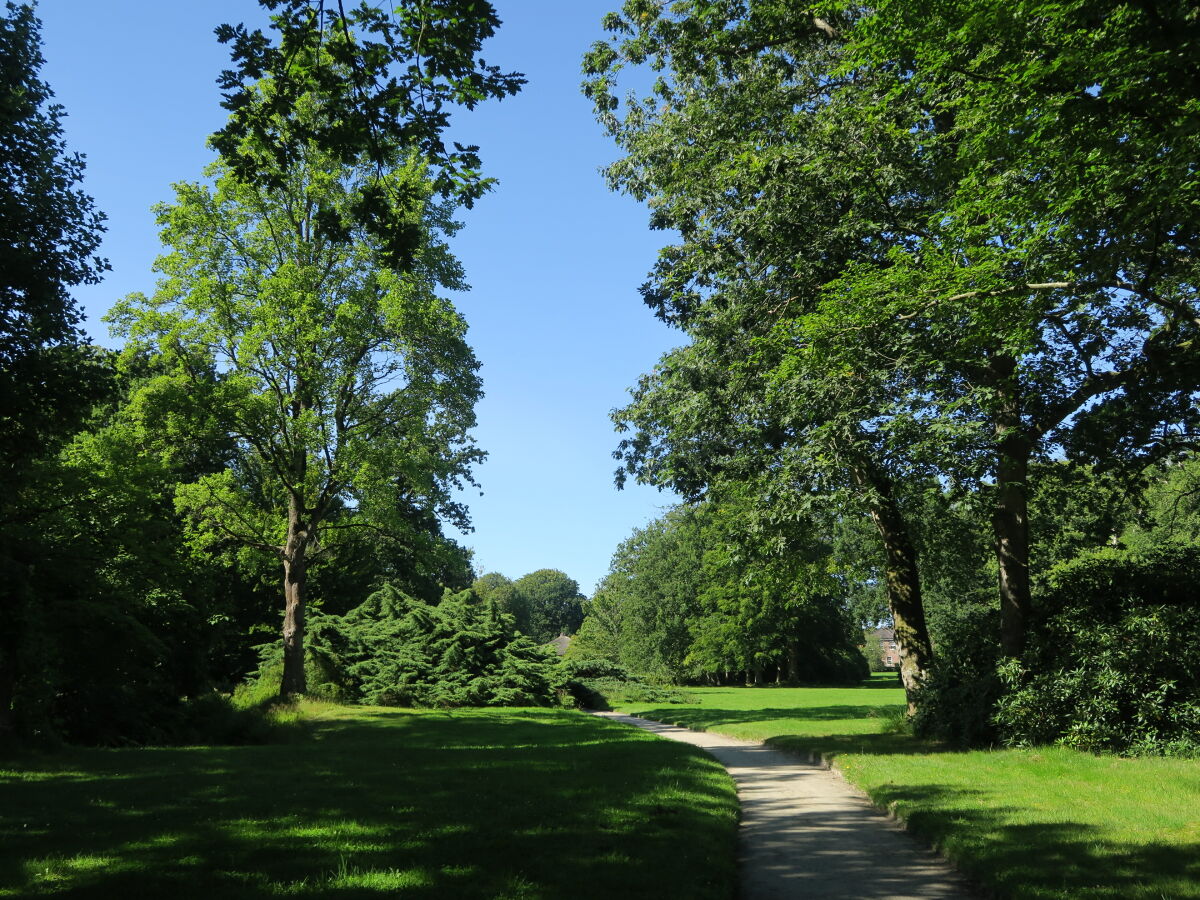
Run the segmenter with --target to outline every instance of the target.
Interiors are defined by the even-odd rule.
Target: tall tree
[[[994,482],[992,511],[1004,648],[1019,653],[1032,606],[1029,499],[1035,461],[1062,450],[1086,456],[1174,454],[1195,433],[1200,360],[1197,349],[1200,217],[1193,199],[1200,118],[1194,103],[1200,28],[1190,4],[1071,3],[1031,2],[1009,11],[973,0],[952,3],[882,3],[847,34],[854,71],[896,71],[891,89],[866,116],[888,115],[897,129],[919,136],[912,149],[936,176],[938,205],[882,266],[852,269],[826,288],[840,337],[862,329],[888,334],[877,362],[912,372],[941,423],[970,416],[980,424],[981,470]],[[966,467],[948,459],[946,469],[962,474]],[[848,353],[871,349],[850,339]]]
[[[107,379],[102,360],[84,346],[80,312],[68,292],[72,286],[97,282],[108,264],[96,255],[103,230],[103,216],[78,186],[84,169],[83,157],[67,151],[61,128],[62,106],[52,103],[53,92],[41,78],[40,26],[31,4],[8,2],[0,19],[0,615],[6,623],[0,638],[0,731],[8,730],[23,617],[17,609],[29,596],[24,584],[41,554],[37,537],[46,495],[32,496],[26,489],[33,465],[51,456],[59,443],[70,435],[105,390]]]
[[[677,459],[707,454],[714,472],[746,447],[759,452],[756,469],[796,476],[793,449],[849,485],[872,512],[888,551],[893,601],[919,597],[913,529],[906,526],[896,486],[933,471],[966,483],[990,484],[1004,645],[1018,652],[1031,602],[1028,494],[1032,460],[1055,453],[1170,452],[1195,430],[1197,369],[1195,150],[1196,19],[1185,2],[1155,5],[1027,3],[1014,10],[981,2],[840,4],[805,9],[776,0],[658,5],[633,0],[606,21],[617,37],[588,56],[589,90],[604,122],[628,154],[609,170],[615,184],[653,203],[653,222],[678,229],[683,241],[663,254],[645,294],[660,315],[685,327],[694,342],[661,367],[624,418],[629,425],[665,424],[626,455],[645,475],[674,474],[680,463],[646,469],[647,454],[675,448]],[[663,72],[643,101],[622,110],[615,94],[620,67],[645,62]],[[724,392],[724,413],[744,439],[696,441]],[[664,416],[671,391],[700,414]],[[1168,71],[1171,86],[1146,94]]]
[[[843,20],[775,0],[747,4],[686,2],[665,6],[633,0],[605,20],[614,40],[597,45],[586,59],[587,91],[602,122],[626,154],[607,171],[613,185],[651,203],[653,226],[678,230],[681,241],[663,251],[642,295],[660,318],[687,331],[691,343],[666,357],[635,391],[633,404],[618,414],[618,428],[632,432],[619,449],[629,471],[695,499],[712,487],[754,478],[769,491],[762,501],[803,507],[821,494],[854,505],[872,517],[885,551],[888,595],[903,653],[902,671],[911,696],[932,655],[922,607],[916,546],[904,507],[903,486],[927,470],[907,446],[917,429],[903,398],[909,391],[904,374],[878,366],[866,368],[815,343],[804,318],[818,311],[825,286],[853,264],[876,265],[902,240],[931,203],[927,173],[906,154],[908,137],[855,114],[887,88],[882,77],[853,78],[840,72],[844,54]],[[622,107],[618,87],[622,69],[643,63],[660,73],[646,96]]]
[[[203,548],[231,541],[276,555],[284,570],[284,667],[281,696],[305,692],[303,638],[310,557],[322,548],[321,533],[342,528],[372,528],[403,544],[434,515],[467,527],[467,510],[451,497],[481,455],[468,435],[480,389],[476,361],[464,339],[466,324],[437,289],[461,287],[461,272],[439,236],[453,229],[444,206],[434,203],[422,163],[396,157],[382,174],[367,157],[351,166],[309,144],[300,163],[281,173],[282,185],[265,187],[245,182],[219,162],[210,171],[214,184],[178,184],[176,203],[157,210],[168,252],[155,264],[164,277],[152,298],[134,294],[117,304],[110,318],[128,341],[126,354],[153,353],[169,371],[143,388],[162,403],[164,436],[184,421],[171,418],[170,396],[181,392],[200,393],[234,443],[227,468],[179,489],[176,504],[195,521],[194,541]],[[390,212],[419,230],[422,244],[405,270],[388,267],[382,247],[350,214],[359,186],[369,180],[408,200]],[[326,98],[308,95],[276,127],[298,131],[326,114]],[[317,223],[332,219],[345,223],[350,241],[331,241]],[[273,89],[268,81],[259,87],[266,97]]]
[[[573,634],[578,628],[583,618],[583,604],[586,599],[580,592],[578,583],[563,572],[556,569],[539,569],[514,581],[513,586],[518,606],[511,610],[517,617],[517,627],[538,643],[548,642],[560,634]]]
[[[0,22],[0,399],[0,491],[8,497],[24,462],[44,452],[49,438],[67,436],[96,399],[97,373],[90,372],[88,355],[78,352],[85,337],[78,327],[82,317],[68,290],[74,285],[97,283],[109,264],[95,254],[102,238],[104,216],[94,208],[92,199],[78,187],[84,170],[83,156],[67,151],[61,128],[62,106],[51,102],[53,93],[38,73],[44,61],[40,52],[39,26],[31,4],[8,3]]]

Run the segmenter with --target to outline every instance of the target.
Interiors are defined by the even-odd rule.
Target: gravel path
[[[600,715],[703,748],[724,765],[736,782],[742,812],[739,833],[740,900],[776,900],[780,898],[825,898],[911,900],[966,900],[975,896],[962,878],[942,858],[921,845],[834,772],[759,743],[676,727],[617,713],[596,712]]]

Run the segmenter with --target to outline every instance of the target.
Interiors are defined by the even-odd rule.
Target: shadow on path
[[[742,808],[739,855],[743,900],[791,897],[936,900],[974,897],[967,883],[944,860],[922,846],[833,772],[757,742],[746,742],[715,734],[694,731],[615,713],[597,714],[703,748],[726,767],[737,784]]]

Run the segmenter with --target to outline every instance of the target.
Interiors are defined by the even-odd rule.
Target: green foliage
[[[828,572],[828,547],[816,539],[813,526],[791,522],[779,531],[756,519],[742,497],[677,508],[638,531],[617,549],[608,576],[601,582],[580,632],[578,654],[605,656],[640,674],[676,682],[718,678],[740,672],[759,677],[769,667],[781,681],[855,682],[867,673],[845,605],[846,585]]]
[[[652,225],[679,236],[660,254],[642,294],[656,314],[689,338],[641,379],[617,420],[621,474],[678,490],[690,501],[758,481],[758,502],[781,516],[816,506],[871,513],[888,550],[886,584],[907,667],[925,642],[915,545],[922,543],[921,495],[931,483],[953,486],[952,514],[975,517],[944,549],[921,555],[938,603],[974,602],[988,580],[999,588],[1005,651],[1019,654],[1041,572],[1090,544],[1112,521],[1111,486],[1096,478],[1092,519],[1056,517],[1052,490],[1041,491],[1043,522],[1031,526],[1026,503],[1061,467],[1042,462],[1060,455],[1104,465],[1169,456],[1196,434],[1200,377],[1200,209],[1195,202],[1200,115],[1194,89],[1200,22],[1188,1],[1154,4],[1030,2],[1015,9],[982,0],[884,0],[876,4],[628,0],[604,20],[608,36],[585,57],[585,92],[623,155],[607,170],[612,185],[649,204]],[[739,632],[728,615],[708,631],[710,648],[728,653]],[[990,526],[999,578],[990,580],[975,537]],[[656,72],[652,81],[626,75],[645,67]],[[961,503],[963,489],[983,503]]]
[[[233,68],[222,73],[219,82],[231,117],[211,142],[240,181],[276,189],[288,172],[303,165],[309,146],[347,166],[366,158],[375,166],[387,166],[397,148],[417,151],[432,170],[435,190],[470,207],[494,182],[481,176],[478,147],[454,142],[449,150],[442,137],[454,108],[473,109],[478,103],[515,94],[525,81],[519,73],[503,73],[476,55],[501,22],[491,4],[477,0],[441,0],[436,4],[404,2],[387,7],[330,5],[318,0],[259,0],[270,12],[277,43],[260,30],[224,24],[215,31],[220,41],[230,46]],[[407,269],[423,244],[420,224],[393,214],[396,199],[404,196],[404,187],[380,178],[355,185],[344,217],[319,216],[314,223],[318,237],[345,244],[351,228],[365,228],[377,242],[389,265]],[[316,95],[339,114],[321,120],[291,122],[288,128],[279,127],[307,97]],[[275,88],[267,95],[257,89],[265,77]]]
[[[954,747],[989,746],[999,739],[993,719],[996,701],[1003,690],[996,671],[1002,657],[998,637],[998,613],[988,606],[968,603],[944,609],[938,618],[935,633],[937,656],[918,693],[913,726],[917,735],[938,740]]]
[[[565,691],[572,697],[575,704],[586,709],[608,710],[619,704],[642,702],[653,703],[670,703],[683,702],[685,698],[679,691],[653,684],[631,673],[619,664],[604,658],[564,657],[559,664],[559,676],[563,680]]]
[[[54,661],[42,656],[57,642],[36,631],[40,624],[53,621],[42,604],[41,591],[51,583],[71,597],[85,579],[69,576],[70,554],[61,539],[59,504],[76,497],[57,498],[46,488],[62,476],[53,457],[90,411],[112,389],[109,355],[85,345],[80,313],[69,292],[72,286],[97,283],[109,264],[95,255],[103,233],[103,217],[78,185],[84,169],[83,157],[67,151],[62,129],[63,108],[52,102],[53,93],[41,77],[40,27],[32,4],[10,2],[0,12],[0,527],[0,713],[0,734],[34,728],[30,716],[45,719],[44,701],[54,693],[47,680]]]
[[[536,643],[546,643],[561,634],[571,635],[578,629],[583,617],[582,603],[587,599],[579,592],[578,583],[563,572],[555,569],[541,569],[521,577],[513,583],[514,595],[509,601],[508,609],[516,616],[517,628]]]
[[[579,591],[578,583],[558,569],[539,569],[514,581],[497,572],[487,573],[476,579],[472,587],[479,597],[497,602],[500,608],[514,617],[517,629],[538,644],[544,644],[558,636],[575,634],[583,619],[586,599]]]
[[[1200,628],[1196,616],[1196,586],[1200,581],[1200,547],[1169,545],[1141,553],[1109,549],[1085,554],[1053,570],[1029,648],[1019,661],[1010,659],[1000,671],[1007,691],[1000,699],[994,718],[1006,742],[1017,745],[1056,743],[1094,752],[1200,754]]]
[[[872,673],[882,672],[886,670],[883,653],[883,644],[878,634],[873,631],[864,633],[862,653]]]
[[[1193,453],[1181,458],[1168,460],[1150,472],[1149,482],[1138,498],[1138,515],[1130,517],[1120,535],[1120,544],[1136,551],[1148,551],[1166,543],[1183,544],[1200,544],[1200,457]]]
[[[95,210],[92,199],[78,187],[85,167],[82,155],[68,152],[62,130],[63,107],[52,102],[53,91],[38,75],[44,62],[40,50],[40,26],[32,4],[8,1],[0,17],[0,198],[0,514],[6,520],[13,493],[32,461],[44,456],[69,435],[107,390],[104,357],[84,347],[80,313],[69,292],[72,286],[98,283],[109,263],[95,255],[102,238],[104,215]]]
[[[472,591],[446,592],[439,604],[431,605],[406,594],[391,585],[385,585],[343,616],[319,614],[312,616],[308,658],[310,689],[315,696],[348,702],[381,705],[431,707],[486,706],[546,706],[560,704],[557,656],[517,632],[514,619],[489,600],[479,600]],[[241,702],[250,703],[265,696],[262,684],[270,684],[280,670],[278,645],[271,646],[253,684],[241,690]]]
[[[223,682],[219,646],[227,639],[235,607],[246,605],[255,588],[236,567],[208,573],[184,548],[182,527],[173,510],[173,491],[179,480],[220,464],[220,444],[196,437],[189,454],[170,459],[147,450],[126,406],[115,404],[97,411],[88,430],[76,436],[57,457],[42,462],[22,485],[22,502],[39,513],[6,546],[0,579],[13,590],[6,641],[18,660],[13,711],[19,728],[27,734],[86,743],[143,743],[170,740],[178,727],[184,698],[203,696],[213,682]]]
[[[586,604],[584,620],[563,655],[565,661],[581,661],[604,660],[615,665],[620,658],[620,644],[618,636],[602,623],[603,613],[601,605],[594,600]]]
[[[176,185],[177,203],[156,209],[168,251],[155,264],[163,276],[153,297],[133,294],[118,303],[108,317],[127,340],[124,360],[151,360],[154,373],[132,402],[145,410],[146,440],[164,453],[187,444],[198,425],[228,437],[225,465],[177,485],[175,503],[190,523],[189,543],[197,553],[217,555],[239,545],[282,562],[285,599],[283,694],[304,693],[303,640],[310,563],[348,543],[335,535],[338,530],[367,529],[424,562],[409,565],[405,580],[425,582],[456,563],[441,532],[441,519],[469,528],[466,507],[454,497],[482,456],[469,435],[480,390],[477,361],[465,340],[466,324],[438,290],[463,287],[460,267],[445,247],[444,236],[456,230],[445,204],[434,204],[425,166],[394,148],[380,164],[362,153],[348,161],[303,141],[303,157],[267,185],[242,180],[220,161],[209,170],[213,183]],[[402,270],[388,265],[379,240],[353,218],[354,191],[370,181],[396,193],[388,215],[412,225],[420,239]],[[271,120],[280,133],[337,119],[326,97],[311,92]],[[341,240],[322,238],[316,223],[329,220],[348,222]],[[267,79],[256,88],[263,98],[273,98],[281,87]],[[267,151],[247,137],[246,153],[264,155]]]
[[[702,562],[690,510],[681,507],[637,530],[616,549],[609,572],[599,584],[588,616],[597,624],[587,627],[605,635],[604,641],[617,647],[619,662],[633,672],[678,680],[688,676],[685,660],[690,644],[689,623],[698,617]]]

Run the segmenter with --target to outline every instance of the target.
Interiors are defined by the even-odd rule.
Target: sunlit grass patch
[[[904,697],[894,679],[877,677],[861,688],[693,688],[693,703],[667,707],[626,707],[622,711],[746,739],[767,740],[774,746],[832,758],[849,780],[942,849],[960,867],[998,897],[1106,900],[1153,900],[1200,897],[1200,760],[1095,756],[1063,748],[950,752],[912,738],[903,719]]]

